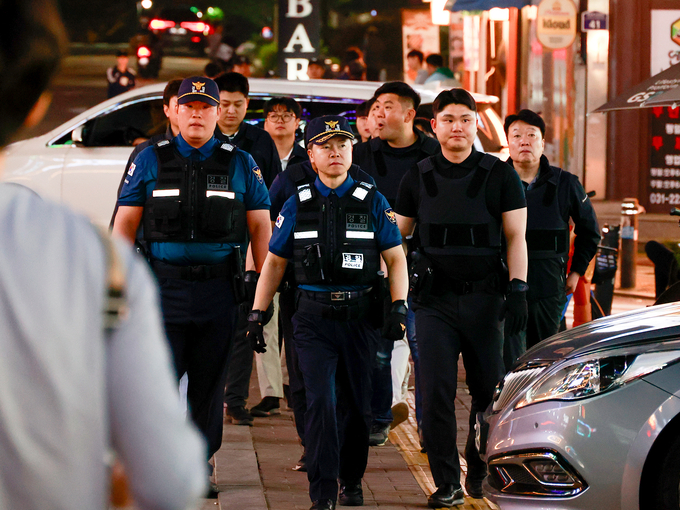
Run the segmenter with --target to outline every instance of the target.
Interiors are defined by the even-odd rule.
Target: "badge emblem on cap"
[[[205,83],[199,82],[192,82],[193,89],[192,92],[196,92],[205,93]]]
[[[338,127],[339,121],[325,121],[326,129],[324,130],[328,131],[339,130],[339,125]]]

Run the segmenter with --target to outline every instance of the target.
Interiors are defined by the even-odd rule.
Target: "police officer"
[[[493,156],[475,151],[473,146],[477,129],[475,100],[465,89],[455,88],[440,93],[434,101],[432,126],[442,147],[442,154],[424,160],[403,177],[396,206],[397,217],[403,237],[412,234],[416,221],[419,226],[419,251],[413,256],[411,288],[416,299],[414,305],[420,362],[423,405],[423,432],[430,466],[437,489],[428,499],[431,508],[449,507],[463,503],[463,492],[460,485],[460,469],[456,440],[457,433],[455,407],[458,357],[462,352],[472,404],[470,415],[470,430],[465,451],[468,470],[465,486],[468,494],[476,498],[482,498],[481,484],[487,470],[474,444],[474,425],[476,413],[485,410],[491,400],[495,386],[504,374],[502,352],[504,318],[506,328],[514,332],[523,328],[527,321],[526,288],[527,259],[525,238],[526,203],[519,179],[511,167]],[[507,242],[509,285],[501,265],[501,231]]]
[[[414,89],[403,81],[387,82],[376,90],[370,112],[374,117],[379,136],[361,144],[356,145],[354,149],[354,162],[375,178],[379,190],[393,207],[396,200],[399,184],[405,173],[414,167],[419,161],[439,153],[440,149],[438,141],[425,135],[422,131],[414,128],[414,121],[421,98]],[[371,446],[378,446],[386,443],[390,428],[397,425],[408,417],[408,407],[401,404],[394,411],[401,409],[402,413],[392,413],[393,389],[391,364],[394,342],[384,339],[378,351],[373,378],[373,422],[371,432]],[[410,334],[408,339],[413,358],[416,382],[416,411],[420,413],[419,384],[419,366],[415,334]]]
[[[388,338],[402,338],[405,327],[407,283],[406,263],[393,211],[382,195],[371,184],[355,181],[348,173],[351,163],[351,141],[354,137],[344,116],[326,116],[313,120],[308,126],[308,155],[318,171],[316,182],[298,187],[296,195],[287,201],[278,216],[249,321],[248,336],[255,342],[264,342],[262,311],[268,306],[285,272],[289,258],[293,261],[298,290],[293,324],[296,350],[306,389],[305,437],[312,509],[333,509],[338,498],[338,477],[341,485],[339,499],[341,505],[356,506],[363,504],[362,479],[367,463],[370,420],[370,368],[380,333],[373,319],[383,315],[375,312],[376,308],[382,311],[380,256],[385,260],[389,273],[389,285],[393,303],[382,333]],[[337,406],[336,385],[343,404]]]
[[[135,87],[135,74],[133,70],[128,68],[129,56],[126,50],[119,50],[116,54],[116,65],[107,69],[106,75],[108,84],[107,91],[107,97],[110,98],[128,91]]]
[[[280,289],[280,318],[284,342],[292,409],[294,414],[296,429],[303,447],[305,447],[304,432],[304,417],[306,410],[306,399],[304,385],[300,371],[294,346],[294,339],[292,323],[292,317],[295,311],[295,292],[296,288],[292,263],[288,265]],[[271,221],[275,222],[283,206],[288,199],[296,195],[298,186],[313,184],[317,177],[317,171],[315,165],[309,161],[290,165],[276,177],[270,188],[271,207],[270,212]],[[364,182],[375,185],[373,178],[361,170],[357,165],[351,164],[348,173],[355,181]],[[306,471],[306,457],[305,452],[293,469],[299,471]],[[307,141],[309,132],[307,130]]]
[[[576,176],[550,164],[543,152],[545,144],[545,123],[539,115],[527,108],[506,118],[504,127],[508,138],[511,159],[507,161],[515,168],[523,184],[526,196],[528,221],[526,234],[529,260],[528,277],[529,290],[527,296],[529,313],[525,341],[523,333],[505,338],[504,353],[507,369],[528,348],[544,339],[557,333],[566,299],[565,294],[574,293],[579,277],[584,274],[597,249],[600,236],[596,214],[588,197]],[[575,241],[570,271],[567,276],[566,271],[569,254],[569,219],[574,222]]]
[[[250,156],[213,136],[219,112],[219,94],[215,82],[203,77],[193,77],[183,80],[178,93],[177,109],[180,134],[170,141],[164,140],[145,150],[137,157],[118,200],[119,208],[114,224],[114,231],[132,241],[142,221],[151,265],[160,285],[164,320],[178,378],[186,372],[188,376],[187,399],[192,418],[207,438],[209,459],[219,448],[222,441],[222,401],[227,361],[236,318],[237,299],[242,298],[239,279],[241,270],[239,245],[243,245],[249,231],[255,264],[258,270],[263,264],[271,231],[268,194],[258,167]]]

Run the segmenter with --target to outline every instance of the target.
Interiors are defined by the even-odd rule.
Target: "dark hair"
[[[400,97],[400,99],[404,99],[411,102],[414,109],[417,110],[420,104],[420,96],[411,86],[401,81],[392,81],[384,84],[375,91],[374,96],[377,99],[380,95],[389,93],[394,94]]]
[[[66,51],[67,41],[64,28],[55,3],[50,0],[10,0],[2,3],[3,12],[1,29],[2,39],[0,46],[0,96],[6,99],[0,103],[0,147],[7,145],[12,137],[22,125],[34,105],[46,89],[58,67],[60,60]],[[20,93],[22,101],[10,100],[16,97]]]
[[[359,48],[355,46],[350,46],[352,47],[347,48],[345,54],[345,62],[348,63],[355,60],[363,59],[363,52]]]
[[[163,93],[163,104],[168,106],[171,98],[177,96],[181,84],[183,80],[181,79],[174,79],[167,83]]]
[[[366,66],[363,65],[359,59],[351,61],[347,65],[347,74],[350,80],[364,80],[364,74],[366,71]]]
[[[240,73],[232,72],[226,72],[216,77],[214,81],[216,82],[220,91],[224,91],[232,93],[236,92],[240,92],[247,98],[249,94],[249,88],[248,79]]]
[[[505,120],[504,127],[505,132],[507,136],[510,126],[517,121],[521,121],[532,126],[539,128],[540,131],[543,138],[545,137],[545,122],[538,114],[531,110],[527,109],[523,109],[516,114],[508,115]]]
[[[214,78],[221,74],[223,70],[221,66],[215,62],[209,62],[204,69],[204,75],[209,78]]]
[[[439,54],[430,54],[425,60],[426,64],[428,64],[434,67],[438,68],[443,66],[444,64],[442,56]]]
[[[357,104],[356,113],[356,117],[367,117],[369,113],[371,107],[375,100],[374,98],[370,99],[363,102],[358,105]]]
[[[326,66],[323,60],[321,59],[315,58],[313,58],[309,60],[308,66],[310,66],[315,65],[321,67],[325,70],[326,68]]]
[[[416,117],[414,120],[414,128],[418,129],[423,132],[427,136],[436,139],[436,136],[432,128],[430,119],[425,118],[421,117]]]
[[[417,57],[421,64],[423,64],[422,63],[424,59],[424,55],[421,51],[417,50],[413,49],[415,50],[411,50],[407,55],[407,58],[416,57]]]
[[[477,111],[475,100],[469,92],[462,88],[453,88],[451,89],[442,91],[435,99],[432,105],[433,115],[435,117],[449,105],[452,104],[457,104],[465,106],[474,112]]]
[[[288,97],[272,97],[271,99],[265,102],[263,108],[263,112],[265,117],[277,106],[283,106],[288,111],[294,113],[299,120],[301,116],[301,108],[299,104],[295,99]]]

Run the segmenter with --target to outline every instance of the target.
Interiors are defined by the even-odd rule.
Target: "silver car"
[[[646,509],[663,510],[680,508],[680,304],[670,304],[604,318],[552,337],[540,343],[521,357],[499,385],[490,408],[477,418],[477,442],[489,467],[489,474],[483,484],[485,495],[504,510],[535,509],[621,510]]]

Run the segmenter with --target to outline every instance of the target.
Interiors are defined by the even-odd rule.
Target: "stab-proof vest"
[[[476,169],[461,179],[446,178],[436,171],[432,158],[424,160],[418,164],[420,175],[420,206],[418,216],[420,227],[420,243],[426,254],[445,256],[456,255],[496,255],[500,253],[501,241],[501,222],[492,216],[487,208],[485,188],[491,171],[498,159],[488,154],[484,154]]]
[[[246,225],[246,216],[245,205],[237,199],[233,191],[229,171],[230,164],[236,149],[232,145],[224,143],[215,150],[212,156],[203,161],[192,161],[179,155],[171,141],[164,140],[154,146],[158,161],[158,173],[156,186],[145,205],[143,215],[144,235],[146,240],[157,242],[171,241],[180,242],[238,243],[245,241]]]
[[[294,234],[294,257],[295,279],[298,284],[310,284],[361,285],[374,283],[380,267],[380,254],[374,230],[371,207],[376,187],[359,181],[341,198],[332,193],[327,197],[318,192],[313,184],[305,184],[298,187],[296,222]]]
[[[550,167],[553,173],[549,180],[543,184],[525,191],[528,217],[526,236],[529,259],[567,258],[569,249],[569,226],[561,214],[557,191],[558,184],[563,171],[556,167]]]

